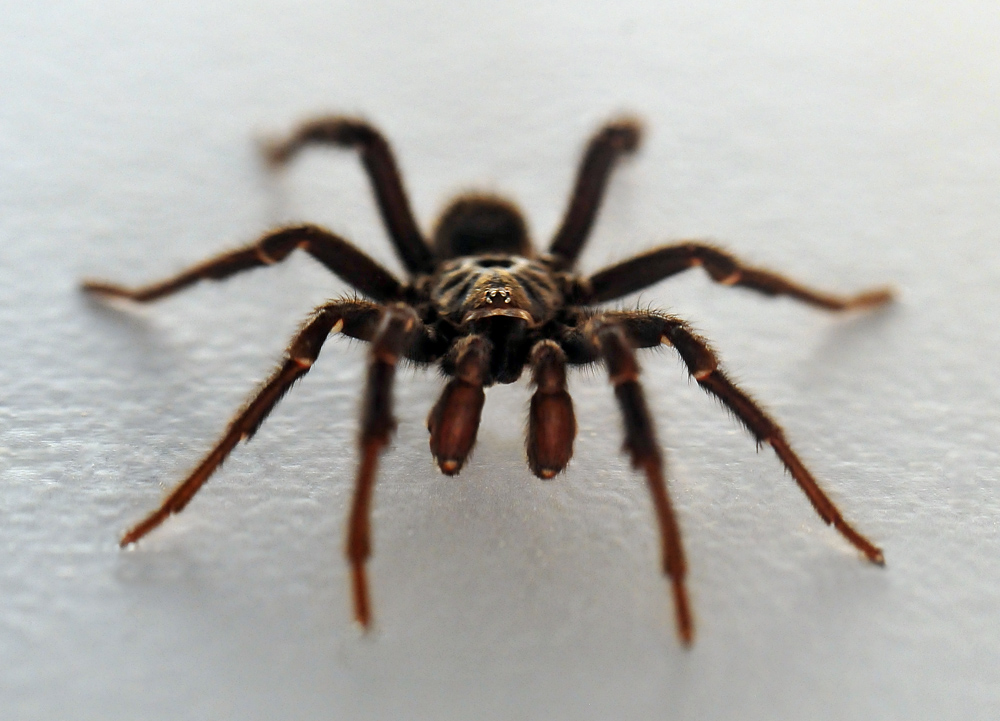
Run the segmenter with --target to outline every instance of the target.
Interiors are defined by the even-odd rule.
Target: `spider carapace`
[[[432,455],[445,475],[458,474],[475,443],[487,386],[515,382],[528,367],[534,387],[526,435],[527,462],[536,476],[548,480],[563,470],[571,457],[577,425],[566,381],[567,366],[600,363],[606,368],[622,415],[625,452],[648,486],[661,539],[663,567],[671,585],[679,637],[686,646],[693,640],[694,626],[685,584],[686,566],[681,537],[664,478],[664,462],[640,382],[636,350],[666,344],[675,349],[698,384],[728,407],[760,444],[770,445],[820,516],[872,562],[883,564],[883,552],[848,524],[789,445],[777,423],[725,375],[709,345],[676,316],[652,310],[610,311],[596,307],[698,265],[715,281],[773,296],[784,295],[829,311],[875,308],[891,300],[885,288],[845,297],[818,292],[769,271],[747,266],[716,246],[693,241],[662,246],[586,276],[573,269],[596,216],[613,165],[639,145],[641,125],[632,118],[617,118],[599,129],[587,145],[565,215],[546,253],[535,252],[517,206],[485,194],[460,196],[443,213],[429,242],[415,222],[391,149],[381,133],[363,120],[336,116],[311,121],[264,151],[272,166],[281,166],[307,145],[328,144],[358,150],[370,180],[384,224],[409,276],[404,282],[341,237],[314,225],[279,228],[244,248],[213,258],[162,282],[135,289],[99,282],[84,283],[90,293],[144,302],[167,296],[203,279],[220,280],[249,269],[281,262],[298,248],[308,253],[366,298],[329,301],[318,308],[291,341],[284,361],[229,425],[220,441],[159,507],[122,537],[122,547],[136,542],[172,514],[180,512],[239,442],[251,438],[292,383],[308,372],[328,337],[339,333],[371,344],[361,411],[358,468],[346,542],[356,620],[368,628],[372,616],[365,568],[371,552],[370,511],[378,461],[394,430],[392,391],[396,367],[401,357],[420,365],[438,364],[448,380],[427,421]]]

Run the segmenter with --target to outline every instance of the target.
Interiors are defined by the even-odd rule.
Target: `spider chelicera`
[[[694,626],[685,585],[686,564],[680,533],[665,483],[663,459],[641,385],[635,349],[672,345],[697,383],[727,406],[759,442],[770,445],[821,517],[874,564],[883,564],[883,552],[846,521],[787,442],[779,425],[724,374],[712,349],[681,320],[658,310],[608,311],[596,307],[698,265],[715,281],[771,296],[782,295],[830,311],[874,308],[892,299],[886,288],[844,297],[816,291],[771,272],[747,266],[716,246],[692,241],[659,247],[584,277],[573,268],[595,220],[611,170],[618,159],[638,147],[642,128],[634,118],[618,118],[604,125],[588,142],[566,214],[546,254],[535,252],[519,210],[508,201],[489,195],[461,195],[444,210],[429,243],[416,224],[390,147],[381,133],[363,120],[328,116],[305,124],[285,140],[266,147],[271,165],[282,166],[308,144],[330,144],[359,151],[389,236],[409,275],[403,282],[343,238],[313,224],[279,228],[242,249],[220,255],[164,281],[134,289],[101,282],[83,283],[89,293],[141,302],[158,300],[204,279],[221,280],[239,272],[284,261],[296,248],[304,250],[368,299],[333,300],[319,307],[292,340],[283,363],[231,422],[218,444],[156,510],[122,536],[121,546],[133,544],[173,514],[180,512],[239,442],[251,438],[290,386],[309,371],[329,335],[339,333],[371,344],[358,440],[360,456],[346,542],[356,620],[367,629],[372,617],[365,567],[371,553],[370,513],[378,460],[395,430],[392,395],[395,370],[401,357],[419,365],[437,364],[449,380],[427,419],[431,452],[443,474],[458,474],[475,443],[487,386],[517,381],[527,365],[535,388],[530,404],[526,443],[528,464],[536,477],[551,479],[565,468],[572,454],[577,425],[566,381],[566,366],[604,363],[622,413],[625,450],[649,487],[661,539],[663,568],[671,583],[678,633],[685,646],[693,641]]]

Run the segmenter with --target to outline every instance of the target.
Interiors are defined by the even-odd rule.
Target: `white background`
[[[1000,596],[997,341],[1000,203],[1000,13],[995,2],[801,3],[711,1],[690,9],[679,3],[513,2],[498,4],[343,2],[4,3],[0,40],[0,705],[12,719],[730,719],[995,718],[1000,708]],[[522,459],[526,384],[491,389],[475,456],[459,478],[443,478],[431,464],[423,421],[442,384],[434,372],[402,371],[397,391],[400,431],[379,475],[371,575],[378,628],[366,638],[352,625],[342,540],[355,458],[353,444],[365,349],[336,339],[249,446],[241,446],[186,511],[125,553],[115,543],[198,460],[275,361],[310,308],[349,289],[304,257],[140,308],[103,306],[80,297],[76,284],[87,275],[136,284],[162,277],[286,221],[326,224],[398,271],[355,155],[313,150],[276,178],[259,164],[255,141],[323,111],[364,113],[392,139],[423,227],[454,193],[471,187],[503,192],[521,203],[541,244],[556,228],[585,138],[614,112],[635,111],[648,123],[642,152],[619,168],[581,267],[589,271],[671,238],[713,238],[744,258],[832,291],[894,283],[900,302],[885,312],[845,318],[715,285],[695,271],[625,301],[673,309],[712,339],[733,375],[771,410],[848,518],[886,549],[887,568],[873,568],[818,518],[783,469],[688,379],[672,353],[644,353],[645,383],[670,461],[671,486],[686,540],[699,638],[691,651],[679,647],[645,485],[620,454],[619,416],[601,370],[570,378],[581,428],[570,470],[549,484],[532,477]]]

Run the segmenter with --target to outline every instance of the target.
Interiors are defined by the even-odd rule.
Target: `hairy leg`
[[[643,471],[652,498],[660,532],[664,572],[671,580],[678,634],[684,645],[693,643],[694,625],[685,583],[686,563],[678,524],[670,501],[664,476],[662,455],[655,436],[654,424],[646,404],[643,392],[638,380],[639,368],[632,345],[624,328],[612,318],[597,316],[588,322],[585,332],[607,367],[623,417],[625,430],[624,450],[629,453],[633,468]]]
[[[834,311],[869,308],[885,304],[892,299],[892,292],[884,287],[850,296],[841,296],[813,290],[775,273],[747,266],[726,252],[707,244],[688,242],[655,249],[597,272],[589,278],[591,293],[585,300],[589,303],[598,303],[612,300],[637,291],[690,268],[702,266],[713,280],[721,284],[745,287],[769,296],[786,295],[808,304]]]
[[[134,289],[97,281],[85,281],[82,286],[85,291],[103,296],[124,298],[140,302],[148,302],[173,294],[203,279],[222,280],[240,272],[281,262],[297,248],[305,250],[335,274],[365,295],[379,301],[397,300],[402,294],[403,286],[391,273],[345,240],[317,226],[304,225],[276,230],[265,235],[258,241],[244,248],[217,256],[163,281]]]
[[[381,309],[373,304],[360,302],[329,303],[318,310],[291,342],[284,361],[271,377],[232,421],[221,439],[191,474],[172,491],[158,508],[124,535],[120,543],[124,547],[137,541],[159,525],[169,516],[180,512],[241,440],[248,440],[254,435],[271,411],[296,380],[308,372],[329,335],[338,332],[357,338],[366,339],[370,337]]]
[[[568,208],[550,246],[549,253],[562,260],[564,267],[571,267],[575,262],[586,241],[600,206],[612,168],[621,155],[633,152],[639,144],[642,128],[637,120],[630,118],[620,118],[605,125],[591,138],[580,165]]]
[[[412,344],[423,326],[413,310],[403,306],[393,306],[385,309],[371,340],[369,366],[362,406],[362,415],[359,442],[360,458],[350,516],[345,552],[352,571],[352,591],[356,620],[367,630],[371,621],[371,607],[365,565],[371,554],[371,540],[370,519],[372,498],[379,456],[388,444],[397,425],[392,413],[392,393],[396,366],[399,359]]]
[[[719,367],[718,358],[706,342],[690,330],[683,321],[665,314],[638,312],[609,313],[629,334],[633,345],[640,347],[651,347],[663,344],[672,345],[681,357],[692,376],[704,389],[719,399],[743,424],[760,444],[770,445],[823,520],[838,530],[844,538],[865,555],[868,560],[879,565],[885,563],[882,551],[847,522],[831,499],[823,492],[812,474],[789,445],[780,426],[747,394],[730,381]]]
[[[357,149],[373,187],[382,218],[399,255],[411,273],[430,272],[433,268],[433,257],[415,221],[392,150],[383,135],[374,127],[361,119],[339,116],[317,118],[302,125],[287,139],[271,144],[265,148],[266,158],[274,165],[286,164],[300,149],[312,144],[331,144],[339,147]]]

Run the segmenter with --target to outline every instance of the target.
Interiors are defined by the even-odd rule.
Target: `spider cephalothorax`
[[[882,552],[847,523],[788,444],[779,426],[720,370],[714,351],[680,319],[657,311],[603,311],[593,306],[632,293],[691,267],[702,266],[714,281],[772,295],[787,295],[817,307],[837,311],[875,307],[889,301],[891,293],[882,289],[845,297],[814,291],[773,273],[744,265],[717,247],[695,241],[663,246],[586,277],[573,269],[596,215],[614,161],[638,147],[639,123],[627,117],[608,123],[593,136],[586,150],[566,214],[545,255],[535,253],[520,211],[506,200],[484,195],[464,195],[447,206],[429,243],[416,225],[389,145],[376,129],[357,118],[329,117],[306,124],[286,140],[268,148],[268,160],[281,165],[307,144],[327,143],[359,150],[389,235],[410,276],[405,283],[342,238],[313,225],[286,227],[267,234],[250,246],[219,256],[165,281],[134,290],[96,281],[83,284],[88,292],[145,302],[166,296],[202,279],[220,280],[241,271],[280,262],[297,249],[303,249],[370,300],[334,300],[318,308],[290,344],[285,361],[231,423],[219,443],[157,509],[122,537],[122,546],[134,543],[172,514],[181,511],[241,439],[249,440],[293,382],[308,372],[329,335],[340,333],[372,344],[358,439],[360,458],[346,547],[357,620],[367,628],[371,615],[365,564],[371,552],[369,517],[377,463],[394,430],[392,391],[395,369],[401,356],[421,365],[437,364],[449,379],[427,419],[431,451],[441,471],[451,476],[460,471],[475,443],[487,386],[515,382],[528,367],[535,390],[530,403],[526,442],[529,467],[540,478],[551,479],[564,469],[572,455],[577,423],[566,384],[566,366],[600,363],[606,367],[622,412],[626,453],[647,481],[660,531],[664,570],[671,580],[679,635],[685,644],[692,642],[694,629],[685,584],[686,566],[681,539],[663,475],[663,460],[641,386],[635,349],[667,344],[675,348],[695,380],[733,412],[759,443],[770,445],[821,516],[874,563],[883,563]]]
[[[504,317],[520,319],[530,326],[539,326],[551,320],[563,302],[562,288],[546,262],[519,256],[473,256],[444,262],[431,287],[430,295],[439,314],[457,326],[491,318]]]

